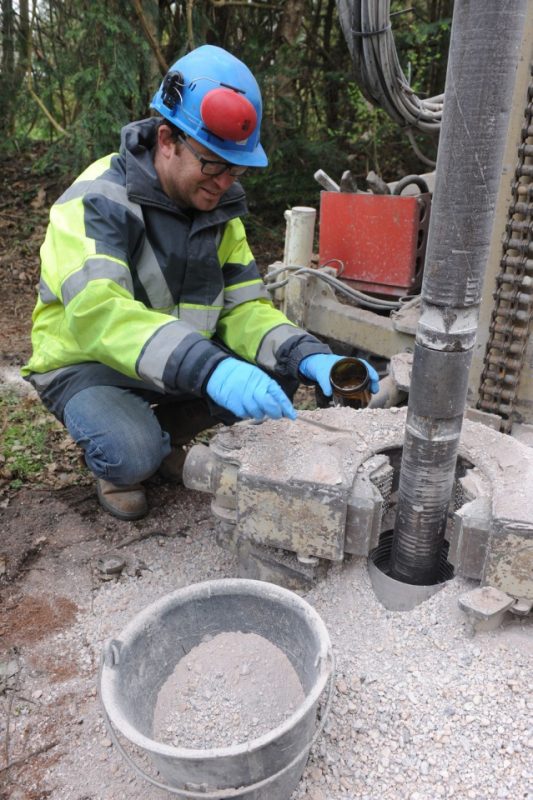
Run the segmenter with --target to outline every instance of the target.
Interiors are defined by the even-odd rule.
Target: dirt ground
[[[160,800],[170,795],[143,782],[119,756],[106,728],[97,694],[98,668],[103,645],[150,602],[173,590],[198,581],[239,576],[235,556],[217,546],[208,496],[154,480],[147,486],[151,515],[134,523],[118,521],[100,509],[91,479],[77,464],[77,457],[59,428],[50,439],[55,467],[19,484],[0,461],[0,611],[0,800]],[[323,738],[315,748],[295,798],[299,800],[433,800],[440,797],[462,800],[533,800],[533,706],[528,690],[532,682],[533,641],[531,620],[510,617],[500,631],[475,637],[457,609],[457,596],[475,584],[457,579],[421,608],[404,616],[386,612],[374,599],[363,560],[352,559],[334,568],[307,597],[325,619],[337,654],[337,678],[331,717]],[[38,254],[48,207],[62,188],[57,178],[34,179],[28,159],[1,163],[0,247],[0,368],[19,368],[29,353],[29,327],[38,273]],[[103,573],[101,563],[112,556],[124,561],[120,575]]]

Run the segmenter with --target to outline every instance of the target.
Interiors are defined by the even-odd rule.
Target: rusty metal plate
[[[420,285],[423,267],[430,209],[429,195],[425,194],[416,197],[328,192],[321,192],[320,212],[319,262],[323,264],[331,260],[341,260],[344,266],[342,278],[356,282],[358,287],[370,291],[401,295],[414,290]]]

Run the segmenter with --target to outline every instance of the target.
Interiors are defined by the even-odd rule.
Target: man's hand
[[[306,378],[319,384],[320,388],[325,396],[330,397],[332,394],[332,389],[330,381],[330,372],[335,363],[345,357],[331,354],[315,354],[304,358],[299,364],[298,368],[301,374]],[[368,371],[370,380],[370,389],[371,393],[376,394],[379,390],[379,376],[375,369],[367,362],[362,359],[358,359],[364,364]]]
[[[295,420],[297,415],[291,402],[278,384],[259,368],[248,363],[234,358],[228,357],[217,365],[208,381],[206,388],[207,393],[212,400],[230,411],[237,417],[261,420],[266,417],[277,419],[284,417]]]

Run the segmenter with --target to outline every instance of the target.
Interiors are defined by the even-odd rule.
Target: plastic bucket
[[[137,615],[117,638],[105,643],[100,674],[100,698],[113,742],[135,771],[152,784],[180,797],[208,800],[233,797],[248,800],[288,800],[300,780],[311,748],[323,728],[331,702],[334,670],[330,639],[323,621],[310,605],[293,592],[266,582],[241,579],[226,579],[195,584],[165,596]],[[206,637],[232,631],[257,634],[264,637],[285,653],[299,677],[305,697],[301,705],[281,725],[262,736],[237,745],[203,750],[172,746],[152,739],[153,717],[159,691],[182,657]],[[149,756],[162,781],[150,776],[122,746],[115,731]],[[329,690],[318,715],[319,702],[329,682]]]

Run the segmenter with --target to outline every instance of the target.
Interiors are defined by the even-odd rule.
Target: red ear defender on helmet
[[[212,45],[202,45],[179,58],[171,67],[152,99],[151,107],[185,134],[204,146],[220,158],[234,165],[255,168],[262,168],[268,166],[268,159],[260,141],[262,114],[262,101],[260,88],[254,76],[246,65],[226,50]]]
[[[241,94],[229,88],[217,88],[207,92],[201,103],[200,112],[202,120],[209,131],[222,139],[237,142],[247,139],[255,130],[257,123],[257,113],[251,102]]]

